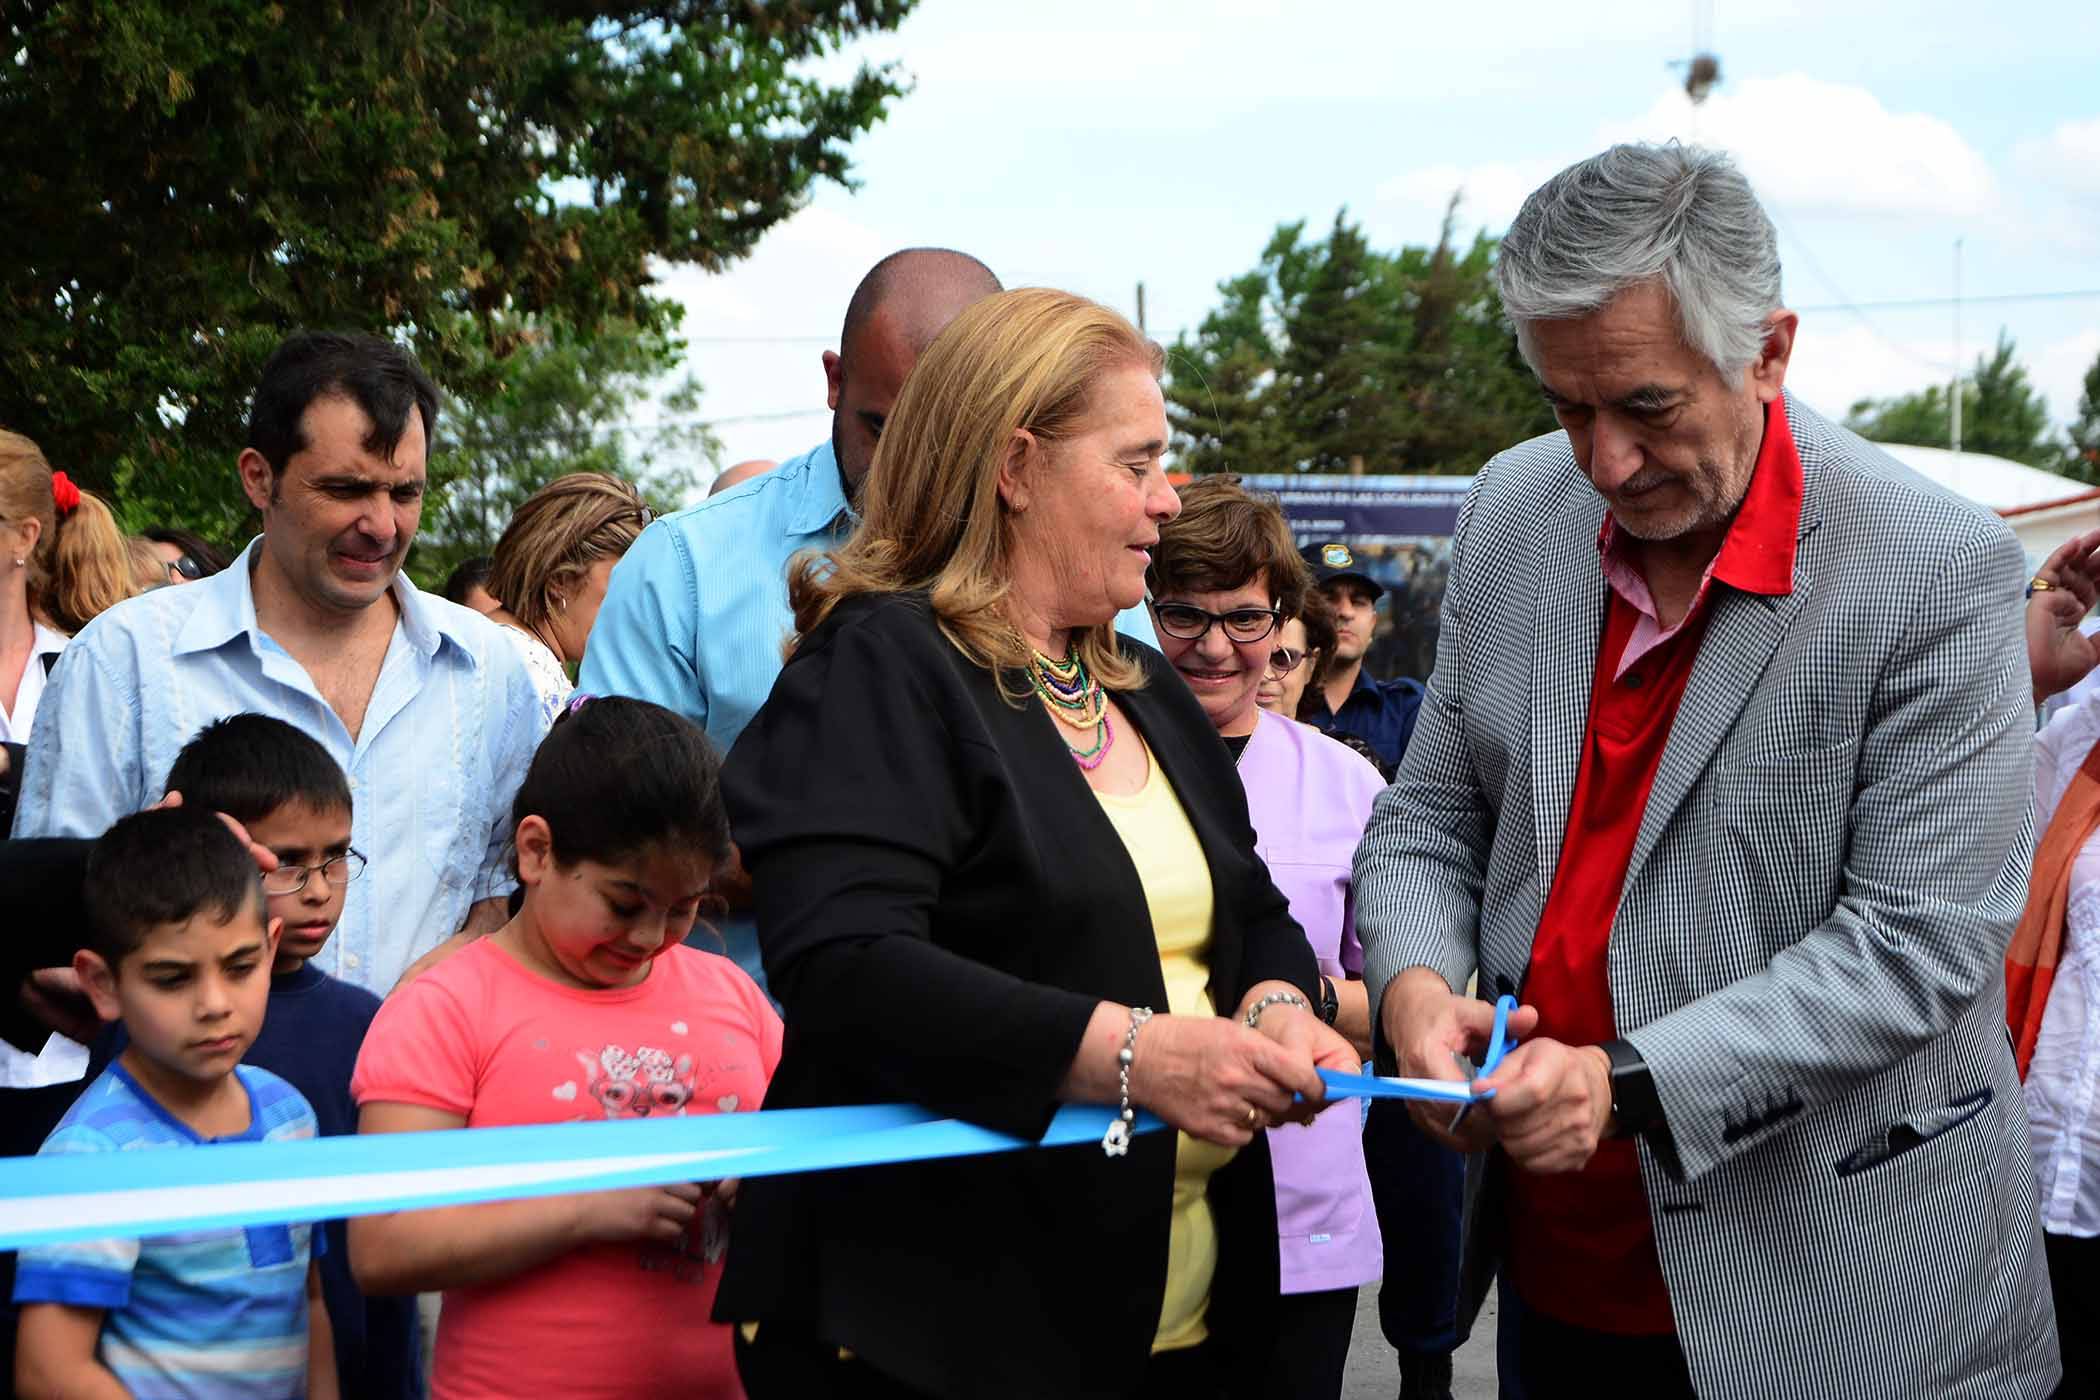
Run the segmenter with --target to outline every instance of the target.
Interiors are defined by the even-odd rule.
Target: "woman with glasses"
[[[155,526],[142,531],[142,538],[150,544],[164,574],[163,582],[173,585],[195,582],[223,571],[228,562],[224,554],[195,533],[181,528]]]
[[[992,294],[965,309],[924,350],[886,421],[854,535],[789,573],[797,639],[766,703],[729,753],[723,786],[754,889],[764,962],[790,1031],[766,1108],[901,1101],[1035,1142],[1063,1104],[1108,1106],[1107,1132],[1068,1147],[745,1181],[715,1317],[739,1325],[739,1368],[750,1396],[1222,1396],[1266,1342],[1277,1291],[1274,1196],[1262,1127],[1310,1117],[1326,1096],[1317,1068],[1355,1068],[1353,1050],[1314,1014],[1319,984],[1310,952],[1252,846],[1242,790],[1202,711],[1153,649],[1117,638],[1115,617],[1142,602],[1149,553],[1179,506],[1160,463],[1167,444],[1158,348],[1111,309],[1058,291]],[[1145,1109],[1179,1132],[1131,1131]]]
[[[1382,780],[1372,765],[1322,733],[1257,705],[1266,677],[1286,678],[1306,667],[1303,627],[1292,624],[1313,589],[1285,518],[1273,500],[1248,494],[1235,477],[1213,475],[1182,489],[1180,515],[1162,525],[1147,577],[1162,651],[1196,697],[1236,762],[1261,856],[1311,946],[1320,970],[1319,1017],[1349,1039],[1360,1061],[1370,1057],[1370,1015],[1351,912],[1352,857]],[[1267,1134],[1274,1167],[1283,1298],[1267,1324],[1263,1370],[1246,1378],[1249,1393],[1332,1397],[1340,1394],[1360,1285],[1379,1279],[1383,1265],[1382,1240],[1370,1190],[1357,1114],[1326,1114],[1307,1126],[1275,1126]]]
[[[580,664],[612,570],[653,516],[630,482],[606,473],[567,474],[543,487],[521,504],[496,545],[486,587],[500,605],[490,616],[518,648],[540,696],[545,721],[550,725],[572,691],[571,668]]]

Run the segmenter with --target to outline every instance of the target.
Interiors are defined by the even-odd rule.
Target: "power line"
[[[1849,302],[1790,308],[1802,312],[1858,311],[1937,308],[1953,306],[1955,297],[1905,299],[1869,302]],[[2100,288],[2056,291],[1967,296],[1960,299],[1963,304],[2002,304],[2100,298]],[[1806,252],[1796,237],[1794,241],[1798,251]]]
[[[1824,304],[1790,307],[1797,312],[1822,312],[1924,309],[1952,306],[1953,297],[1925,297],[1863,302],[1840,301]],[[681,338],[689,345],[815,344],[831,344],[836,337],[823,334],[801,335],[689,335]],[[1964,296],[1964,304],[2006,304],[2087,299],[2100,299],[2100,288]],[[1798,237],[1789,230],[1790,240],[1827,285],[1829,281]],[[1842,290],[1832,285],[1831,290],[1842,296]]]

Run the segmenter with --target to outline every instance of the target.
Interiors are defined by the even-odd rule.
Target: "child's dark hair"
[[[210,809],[186,807],[140,812],[117,821],[92,847],[86,868],[85,897],[90,947],[113,968],[138,948],[149,931],[158,926],[183,923],[202,912],[223,923],[248,908],[263,917],[263,897],[258,868],[248,849]]]
[[[729,826],[721,790],[719,761],[704,733],[687,719],[657,704],[625,697],[577,697],[564,709],[537,750],[512,806],[513,829],[528,816],[538,815],[550,828],[554,856],[566,866],[585,860],[614,865],[652,848],[668,846],[696,851],[720,865],[730,850]]]
[[[241,713],[218,720],[200,730],[177,755],[163,789],[181,792],[186,807],[208,812],[222,812],[245,824],[261,820],[294,800],[322,812],[349,811],[353,802],[346,775],[321,743],[287,722],[257,713]]]

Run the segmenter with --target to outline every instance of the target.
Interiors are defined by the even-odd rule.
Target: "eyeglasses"
[[[1304,648],[1278,647],[1270,653],[1266,668],[1268,674],[1278,677],[1288,676],[1305,660],[1307,653]]]
[[[1239,608],[1220,615],[1184,603],[1153,603],[1153,612],[1160,631],[1176,639],[1193,641],[1202,639],[1214,625],[1222,626],[1228,638],[1234,642],[1251,643],[1267,638],[1281,622],[1280,609]]]
[[[367,859],[360,853],[351,849],[322,863],[312,866],[280,864],[276,870],[265,873],[262,878],[264,892],[273,895],[288,895],[302,891],[312,875],[318,873],[331,885],[340,886],[356,881],[366,869]]]
[[[196,581],[202,579],[205,575],[204,567],[186,553],[165,564],[169,582],[174,583],[181,580]]]

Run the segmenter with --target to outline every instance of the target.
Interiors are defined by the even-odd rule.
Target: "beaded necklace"
[[[1069,752],[1082,769],[1092,771],[1104,761],[1115,739],[1104,688],[1088,671],[1075,651],[1070,650],[1062,661],[1035,652],[1029,668],[1030,683],[1058,720],[1078,730],[1094,729],[1094,743],[1082,749],[1065,740]]]

